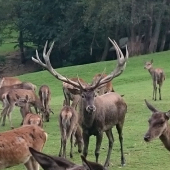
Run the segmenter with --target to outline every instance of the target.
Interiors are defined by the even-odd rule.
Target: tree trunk
[[[109,45],[109,41],[107,36],[104,49],[101,59],[101,61],[105,61],[107,57],[108,51],[110,46]]]
[[[162,36],[161,43],[159,51],[163,51],[164,49],[165,44],[166,40],[166,35],[167,37],[166,31]]]
[[[19,39],[18,37],[20,51],[21,59],[21,63],[24,64],[25,64],[26,61],[24,51],[24,46],[23,35],[23,31],[19,31]]]

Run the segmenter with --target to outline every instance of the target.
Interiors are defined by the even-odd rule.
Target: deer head
[[[153,59],[150,61],[145,62],[144,69],[150,70],[148,69],[152,68],[153,60]]]
[[[160,137],[164,131],[165,131],[168,126],[168,121],[170,117],[170,111],[166,112],[163,112],[159,111],[153,106],[146,101],[148,100],[145,100],[146,105],[151,112],[152,114],[148,121],[149,123],[149,128],[147,132],[144,137],[144,139],[147,143],[148,142],[154,139],[155,138]]]
[[[102,73],[101,76],[93,85],[89,85],[85,86],[78,80],[78,82],[72,81],[72,80],[65,77],[60,74],[55,70],[53,68],[51,65],[49,58],[54,44],[54,42],[52,43],[50,48],[48,52],[46,52],[47,46],[47,41],[44,47],[43,54],[43,56],[45,63],[42,62],[39,57],[37,49],[36,52],[36,58],[32,57],[32,60],[48,70],[51,74],[59,80],[63,82],[67,83],[75,87],[74,91],[71,93],[80,94],[82,98],[82,102],[83,101],[86,108],[87,112],[91,113],[95,111],[96,109],[95,105],[94,104],[94,97],[96,96],[94,90],[100,86],[109,82],[114,78],[120,75],[124,70],[126,66],[126,62],[128,58],[129,53],[128,55],[127,45],[126,48],[126,57],[124,57],[124,56],[120,49],[115,41],[113,41],[109,38],[110,41],[114,47],[116,51],[117,57],[117,62],[118,60],[117,66],[112,72],[105,77],[104,78]]]

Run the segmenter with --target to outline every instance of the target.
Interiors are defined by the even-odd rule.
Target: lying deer
[[[16,94],[16,96],[18,100],[17,100],[15,105],[19,107],[20,107],[20,111],[23,118],[22,123],[21,121],[21,125],[37,125],[42,128],[43,128],[43,123],[42,119],[40,115],[36,114],[30,112],[30,106],[29,101],[30,103],[28,95],[25,96],[25,98],[22,98]]]
[[[39,109],[42,114],[46,114],[43,116],[46,118],[49,116],[46,116],[47,113],[44,108],[40,100],[37,95],[36,95],[34,91],[30,90],[22,89],[11,89],[8,93],[4,94],[3,98],[3,102],[5,105],[3,111],[2,110],[0,121],[3,118],[2,126],[6,125],[5,124],[6,119],[6,115],[7,115],[10,123],[11,128],[13,128],[12,122],[11,119],[11,114],[15,106],[17,100],[16,93],[19,97],[23,98],[27,95],[28,95],[29,101],[31,105]],[[48,121],[47,119],[46,121]]]
[[[154,139],[158,137],[162,142],[166,148],[166,149],[170,151],[170,127],[168,121],[170,117],[170,111],[164,112],[158,110],[153,106],[146,101],[148,100],[145,100],[145,102],[148,108],[152,113],[152,114],[148,121],[149,123],[149,128],[147,132],[144,137],[144,140],[147,142],[149,142]]]
[[[76,110],[80,97],[80,95],[74,94],[75,87],[65,82],[63,82],[63,92],[65,99],[63,105],[63,106],[67,105],[70,106],[70,101],[72,101],[71,107],[75,108]],[[80,77],[78,81],[78,78],[71,78],[69,79],[76,82],[80,81],[82,84],[86,85],[86,82],[82,79]],[[75,88],[78,90],[80,89]]]
[[[51,111],[53,114],[54,114],[50,108],[49,103],[51,99],[51,93],[50,88],[46,85],[42,85],[39,90],[39,97],[42,104],[46,111],[47,112],[49,112],[45,115],[49,116],[50,114]],[[49,118],[49,117],[45,119],[49,121]]]
[[[107,83],[100,86],[96,89],[95,90],[97,94],[97,95],[101,95],[105,94],[109,92],[114,92],[113,85],[112,87],[112,82],[111,81]],[[101,75],[103,79],[104,78],[108,75],[104,74],[96,74],[93,78],[92,85],[95,84],[96,84],[96,83],[101,77]]]
[[[84,156],[81,156],[81,157],[83,164],[84,165],[77,165],[64,158],[60,157],[50,156],[43,153],[39,152],[34,149],[30,147],[29,149],[32,155],[35,159],[40,165],[44,170],[106,170],[103,166],[97,163],[91,162],[86,160]]]
[[[71,159],[73,156],[73,152],[72,154],[73,146],[73,140],[78,126],[78,114],[75,109],[69,106],[64,106],[61,110],[59,116],[59,120],[61,136],[61,144],[60,149],[59,156],[66,157],[66,150],[67,140],[70,139],[71,144],[70,155]],[[80,134],[76,139],[77,139],[77,143],[81,143],[82,145],[78,145],[79,147],[78,151],[80,152],[82,151],[82,147],[83,144],[82,139],[78,139],[80,138]]]
[[[5,86],[9,86],[22,83],[18,78],[14,77],[4,77],[0,78],[0,88]]]
[[[161,88],[165,79],[165,75],[163,69],[158,68],[154,69],[152,63],[153,65],[153,58],[151,61],[147,62],[145,62],[145,64],[144,68],[148,70],[152,78],[153,84],[153,100],[157,101],[156,100],[157,92],[157,84],[159,87],[159,100],[161,100]]]
[[[41,128],[37,126],[33,125],[26,125],[28,126],[23,126],[12,130],[0,133],[0,169],[3,169],[15,166],[19,164],[24,164],[27,170],[39,170],[39,166],[32,155],[31,154],[29,150],[29,147],[31,147],[38,151],[42,151],[42,150],[47,139],[47,133]]]
[[[54,41],[52,44],[48,52],[46,54],[47,42],[46,42],[43,53],[43,56],[45,63],[41,61],[38,55],[38,53],[36,50],[36,59],[32,57],[32,60],[45,68],[57,79],[63,82],[70,84],[75,87],[74,94],[80,94],[81,97],[79,102],[80,114],[82,118],[83,137],[84,143],[83,155],[86,157],[88,152],[89,139],[91,135],[96,135],[96,148],[95,150],[96,162],[98,162],[99,154],[104,132],[105,132],[108,138],[109,142],[109,147],[106,160],[104,166],[108,167],[114,141],[112,131],[113,126],[116,126],[119,136],[120,143],[121,149],[121,161],[122,167],[125,163],[123,151],[123,139],[122,132],[126,111],[127,113],[127,106],[123,98],[118,94],[114,92],[107,93],[107,94],[95,97],[95,90],[102,85],[108,83],[114,78],[120,75],[124,71],[128,57],[128,51],[126,46],[126,57],[124,58],[123,54],[118,46],[115,41],[113,41],[109,38],[110,41],[113,45],[117,53],[117,61],[118,59],[117,67],[108,75],[104,78],[102,77],[93,85],[84,86],[80,81],[76,82],[63,76],[53,69],[50,62],[49,57],[53,47]]]

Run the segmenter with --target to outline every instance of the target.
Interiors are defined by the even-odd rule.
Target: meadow
[[[109,170],[117,170],[121,168],[125,170],[164,170],[170,168],[170,154],[164,147],[160,140],[156,139],[149,143],[144,142],[143,137],[148,128],[148,120],[151,114],[144,103],[144,99],[146,99],[158,109],[164,111],[170,110],[170,91],[169,93],[170,85],[170,51],[157,53],[141,56],[129,58],[126,68],[122,75],[116,78],[112,81],[115,91],[123,95],[128,107],[128,112],[127,112],[123,130],[124,144],[124,152],[126,160],[126,165],[123,167],[120,166],[120,146],[116,128],[113,128],[113,132],[115,140],[111,157]],[[43,84],[47,84],[51,88],[52,94],[51,107],[55,114],[51,114],[50,122],[44,122],[44,128],[47,133],[48,131],[48,139],[43,150],[44,153],[58,156],[60,145],[60,132],[58,122],[58,115],[63,103],[62,83],[55,78],[47,71],[43,71],[19,76],[20,79],[24,81],[29,81],[35,84],[39,87]],[[116,65],[116,61],[108,61],[106,62],[100,62],[91,64],[60,68],[56,70],[63,75],[69,77],[74,77],[78,75],[88,82],[92,82],[92,77],[97,73],[101,73],[106,67],[106,73],[110,73]],[[154,60],[154,67],[159,67],[164,69],[166,75],[166,79],[162,88],[162,100],[152,101],[152,84],[151,77],[147,70],[144,69],[144,62],[152,59]],[[103,164],[106,158],[108,146],[108,141],[106,135],[104,136],[100,152],[99,162]],[[95,149],[95,137],[91,135],[87,160],[95,161],[94,151]],[[12,120],[15,127],[19,127],[21,120],[21,116],[18,108],[16,108],[12,114]],[[72,159],[69,158],[69,143],[67,149],[67,158],[76,163],[81,165],[80,155],[77,151],[77,148],[74,148],[74,154]],[[8,119],[5,127],[0,127],[0,131],[10,130]],[[22,164],[15,167],[9,168],[9,170],[20,170],[24,168]]]

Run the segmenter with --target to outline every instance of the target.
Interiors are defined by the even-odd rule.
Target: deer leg
[[[117,124],[116,127],[118,132],[120,144],[121,150],[121,165],[124,166],[125,164],[125,160],[123,150],[123,138],[122,131],[123,125],[121,124]]]
[[[104,167],[108,167],[109,165],[110,158],[113,146],[114,140],[113,134],[112,133],[112,129],[110,129],[105,132],[107,136],[109,141],[109,145],[107,157],[105,162]]]
[[[62,153],[63,141],[61,137],[61,144],[59,153],[59,157],[63,156],[62,155]]]
[[[88,133],[89,132],[84,132],[84,129],[83,132],[83,138],[84,142],[83,155],[86,159],[88,152],[89,139],[90,137]]]
[[[2,126],[5,126],[5,122],[4,124],[5,120],[4,119],[6,119],[6,114],[9,106],[6,105],[1,113],[1,116],[0,121],[2,121]],[[3,117],[3,121],[2,120]]]
[[[31,159],[33,170],[39,170],[39,165],[37,161],[32,157],[29,159]]]
[[[66,158],[66,148],[67,140],[66,133],[66,129],[64,129],[63,132],[64,132],[63,135],[63,157]]]
[[[96,137],[96,147],[95,151],[96,163],[98,163],[98,161],[100,150],[101,145],[103,137],[103,132],[99,132],[97,136]]]
[[[74,131],[71,135],[70,140],[71,145],[70,152],[70,158],[74,157],[73,156],[73,152],[72,154],[73,150],[73,144],[74,140],[73,142],[74,139],[73,138],[75,134],[75,133]]]
[[[11,128],[12,130],[14,127],[12,124],[11,115],[13,110],[15,106],[14,104],[10,106],[8,110],[7,114]]]
[[[161,83],[159,86],[159,100],[161,100]]]
[[[153,85],[153,100],[157,101],[156,100],[157,90],[156,82],[154,80]]]
[[[31,159],[30,159],[24,164],[27,170],[33,170]]]

